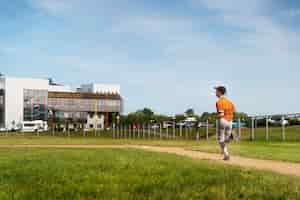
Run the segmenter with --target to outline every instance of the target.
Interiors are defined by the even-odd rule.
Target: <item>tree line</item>
[[[148,108],[145,108],[138,110],[135,112],[130,113],[126,115],[121,115],[120,118],[120,123],[123,124],[136,124],[134,123],[141,124],[158,123],[162,123],[168,121],[174,121],[177,123],[182,121],[188,118],[188,117],[192,117],[196,119],[199,122],[204,122],[208,121],[210,123],[215,123],[215,122],[217,118],[217,113],[213,113],[205,112],[200,115],[197,115],[194,110],[194,109],[191,108],[186,110],[183,114],[178,114],[174,116],[170,116],[161,114],[158,114],[154,113],[152,109]],[[245,113],[235,113],[235,119],[240,119],[245,122],[249,121],[250,120],[249,116]]]

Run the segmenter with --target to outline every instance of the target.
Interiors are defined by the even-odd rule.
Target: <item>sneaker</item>
[[[229,161],[230,160],[230,156],[229,155],[225,155],[227,156],[224,156],[223,160],[225,161]]]

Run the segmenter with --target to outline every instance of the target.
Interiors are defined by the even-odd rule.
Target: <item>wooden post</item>
[[[237,124],[238,128],[237,126],[238,130],[238,137],[240,141],[242,133],[241,128],[241,120],[239,117],[238,122],[238,126]]]

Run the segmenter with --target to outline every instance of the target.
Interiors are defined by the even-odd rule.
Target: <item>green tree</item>
[[[186,119],[185,115],[181,114],[177,114],[175,117],[175,121],[178,122],[182,121]]]
[[[188,109],[187,109],[185,113],[188,117],[192,117],[196,115],[195,114],[194,109],[190,108]]]

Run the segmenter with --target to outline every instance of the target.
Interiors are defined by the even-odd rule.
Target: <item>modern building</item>
[[[0,79],[0,128],[16,129],[25,121],[31,121],[40,120],[47,121],[50,127],[61,128],[67,128],[103,129],[109,127],[116,122],[116,118],[122,111],[123,104],[119,85],[92,84],[84,85],[74,90],[67,86],[56,84],[46,79],[16,78],[1,76]]]

